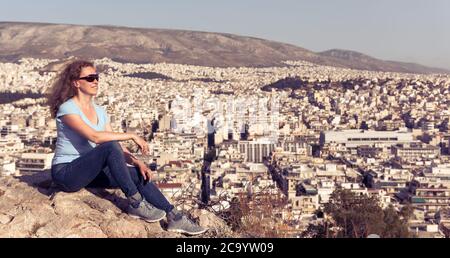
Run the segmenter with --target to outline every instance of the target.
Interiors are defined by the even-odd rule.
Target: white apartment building
[[[403,144],[398,144],[392,147],[392,153],[396,156],[394,157],[400,158],[403,160],[419,160],[423,158],[430,159],[439,157],[440,153],[440,148],[435,146],[424,144],[417,142],[418,143],[414,142],[415,143]]]
[[[239,152],[244,154],[245,160],[243,161],[247,162],[256,163],[261,163],[263,162],[263,158],[268,157],[269,157],[271,153],[275,150],[275,144],[271,143],[270,141],[258,140],[256,141],[239,141],[238,146]]]
[[[7,176],[14,175],[16,171],[16,166],[14,160],[9,160],[1,158],[0,159],[0,177],[3,176]]]
[[[22,175],[38,173],[38,172],[42,172],[51,169],[52,160],[54,155],[54,153],[23,153],[20,158],[18,164],[17,168],[20,172]]]
[[[0,154],[4,153],[5,154],[17,153],[18,152],[23,151],[24,147],[25,147],[19,136],[12,134],[8,135],[4,136],[6,137],[0,137]]]
[[[355,149],[359,146],[387,146],[388,148],[393,145],[401,143],[408,143],[413,141],[413,133],[406,131],[376,131],[354,130],[343,130],[339,131],[329,131],[321,132],[320,137],[320,145],[323,146],[331,144],[339,144],[344,146],[348,149]]]

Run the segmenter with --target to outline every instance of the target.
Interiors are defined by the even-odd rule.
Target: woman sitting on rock
[[[183,233],[192,235],[203,234],[206,230],[195,224],[170,204],[153,182],[151,182],[152,172],[143,162],[135,158],[126,147],[120,145],[120,141],[133,140],[139,147],[143,154],[148,154],[148,145],[144,139],[133,133],[121,133],[113,132],[105,109],[95,104],[93,100],[98,91],[99,76],[93,63],[84,61],[76,61],[69,64],[56,79],[49,97],[49,103],[52,117],[56,118],[57,132],[57,138],[55,154],[52,164],[52,178],[56,185],[66,192],[76,192],[86,187],[120,188],[130,202],[127,211],[130,216],[142,219],[148,222],[157,222],[167,216],[168,226],[167,231]]]

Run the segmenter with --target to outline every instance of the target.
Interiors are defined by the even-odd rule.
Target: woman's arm
[[[102,131],[104,132],[94,130],[83,121],[79,115],[66,115],[61,118],[62,121],[72,129],[90,141],[95,143],[100,144],[111,141],[122,141],[133,140],[135,135],[128,133],[118,133],[110,132]]]
[[[135,157],[126,147],[121,144],[120,144],[124,153],[125,159],[127,163],[136,167],[139,168],[139,171],[142,175],[145,181],[147,182],[152,179],[153,175],[152,171],[151,171],[145,163]],[[113,132],[112,128],[110,124],[111,123],[107,123],[105,127],[105,131],[109,132]]]
[[[139,162],[139,160],[133,155],[132,154],[129,150],[129,149],[125,147],[125,146],[120,143],[122,149],[124,153],[125,158],[128,165],[129,164],[135,166],[137,166]],[[112,127],[110,123],[107,123],[105,127],[105,131],[108,132],[113,132]]]
[[[66,115],[60,118],[62,121],[72,129],[90,141],[99,144],[112,141],[122,141],[133,140],[141,149],[144,154],[148,154],[148,144],[142,138],[137,135],[133,133],[119,133],[103,131],[97,131],[93,129],[84,122],[79,115],[74,115]]]

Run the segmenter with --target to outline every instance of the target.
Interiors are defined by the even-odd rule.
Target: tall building
[[[167,131],[171,129],[171,116],[169,114],[165,114],[161,119],[159,122],[159,127],[160,131]]]
[[[244,157],[244,161],[247,162],[258,163],[262,163],[265,157],[269,157],[271,152],[275,150],[276,145],[272,143],[269,141],[262,140],[258,140],[256,141],[239,141],[238,146],[238,148],[239,152],[245,154]]]

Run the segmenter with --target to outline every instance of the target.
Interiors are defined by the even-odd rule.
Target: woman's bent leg
[[[145,184],[143,177],[138,168],[134,167],[128,167],[129,171],[133,181],[137,187],[142,196],[150,203],[159,209],[164,210],[167,214],[174,209],[174,206],[168,202],[166,198],[152,181]]]
[[[57,184],[61,186],[66,191],[71,192],[75,192],[89,185],[98,175],[104,167],[108,166],[111,175],[117,184],[125,194],[128,197],[135,195],[138,191],[138,189],[134,183],[128,170],[121,146],[116,140],[98,145],[97,147],[80,157],[69,163],[60,170],[52,173],[53,178]]]
[[[152,181],[146,184],[145,185],[142,175],[137,167],[128,167],[129,171],[133,181],[138,188],[139,191],[146,201],[157,208],[163,210],[167,213],[168,223],[168,230],[170,231],[188,234],[191,235],[195,235],[202,234],[208,230],[198,225],[181,213],[176,210],[173,205],[171,205],[165,197]],[[114,180],[110,174],[108,169],[104,169],[105,174],[109,179],[106,180],[104,179],[98,181],[105,182],[109,182],[111,187],[114,187],[115,183]],[[163,218],[155,216],[157,221]]]

